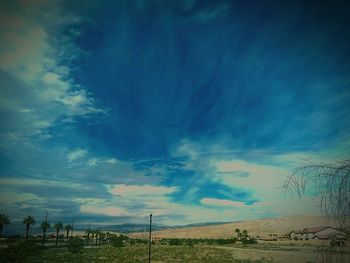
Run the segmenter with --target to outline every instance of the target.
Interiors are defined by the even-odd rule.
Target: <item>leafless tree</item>
[[[326,216],[326,217],[335,221],[342,227],[349,227],[350,219],[349,221],[350,211],[350,159],[347,160],[330,162],[326,163],[317,163],[306,161],[300,166],[293,169],[287,178],[284,185],[285,194],[289,194],[293,197],[297,197],[301,198],[305,196],[307,187],[310,186],[314,188],[313,195],[316,198],[320,197],[320,206],[322,214]]]

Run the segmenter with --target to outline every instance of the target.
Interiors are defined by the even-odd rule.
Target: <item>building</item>
[[[303,230],[303,234],[304,232],[306,236],[306,239],[316,239],[321,240],[340,239],[346,239],[346,233],[339,230],[335,228],[328,226],[325,226],[321,227],[314,227],[306,228]]]
[[[153,243],[154,242],[159,242],[163,239],[162,238],[157,236],[153,236],[151,238]]]
[[[312,227],[306,228],[301,231],[291,231],[289,235],[291,240],[331,240],[331,244],[336,244],[343,245],[346,239],[346,233],[341,231],[340,230],[333,227],[327,226],[320,226],[318,227]]]

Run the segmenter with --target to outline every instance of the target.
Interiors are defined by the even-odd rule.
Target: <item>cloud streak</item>
[[[49,210],[53,218],[63,220],[73,215],[83,222],[144,222],[151,211],[161,223],[175,224],[211,221],[227,221],[285,215],[291,213],[316,213],[317,200],[300,201],[284,197],[280,188],[286,175],[303,160],[323,161],[348,158],[350,138],[349,106],[350,94],[349,90],[348,9],[337,5],[323,6],[309,8],[293,3],[255,4],[223,0],[218,3],[205,3],[201,1],[178,1],[172,4],[160,4],[156,1],[148,1],[141,6],[131,1],[109,3],[108,9],[103,2],[90,2],[83,6],[67,1],[17,1],[0,4],[0,174],[1,212],[19,220],[25,215],[42,216],[42,211]]]

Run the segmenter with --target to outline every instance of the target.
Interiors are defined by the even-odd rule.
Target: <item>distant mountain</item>
[[[122,233],[127,234],[137,232],[149,232],[149,224],[135,224],[125,223],[127,224],[109,225],[105,225],[101,226],[101,231],[106,231]],[[180,228],[184,228],[198,226],[203,226],[223,224],[222,222],[209,222],[207,223],[202,223],[186,225],[177,226],[157,225],[152,225],[152,230],[154,231],[174,229]],[[23,235],[25,232],[25,228],[23,224],[16,223],[5,226],[4,231],[4,235],[18,235],[16,234]],[[35,235],[40,235],[42,232],[38,224],[30,227],[30,234]],[[83,225],[76,224],[74,231],[85,232],[89,226]],[[92,225],[89,227],[93,230],[100,229],[100,225]],[[53,233],[56,231],[52,228],[48,229],[48,233]],[[61,230],[62,234],[65,231]]]
[[[118,225],[108,225],[101,227],[101,230],[106,231],[110,231],[123,233],[128,234],[128,233],[141,232],[148,232],[149,230],[149,225],[147,224],[122,224]],[[152,230],[154,231],[165,230],[181,228],[185,228],[198,226],[202,226],[219,225],[224,224],[224,222],[210,222],[206,223],[200,223],[185,225],[172,226],[162,225],[152,225]]]
[[[198,223],[190,224],[183,226],[177,226],[172,228],[181,228],[201,226],[205,226],[220,225],[230,223],[232,222],[207,222],[205,223]]]
[[[101,227],[101,230],[106,231],[110,231],[123,233],[128,234],[126,233],[139,232],[148,232],[149,230],[149,225],[147,224],[131,224],[125,223],[127,224],[113,225],[106,225]],[[166,229],[173,228],[173,227],[161,225],[152,225],[152,229],[155,231]]]
[[[284,234],[292,230],[300,230],[308,227],[329,225],[336,226],[330,222],[328,222],[325,218],[317,216],[286,216],[288,217],[272,218],[246,221],[226,222],[215,222],[199,223],[180,226],[152,225],[153,234],[162,237],[197,238],[206,238],[204,237],[220,238],[233,237],[235,228],[246,229],[251,235],[267,236],[270,234]],[[127,234],[130,236],[137,237],[147,238],[149,228],[149,224],[135,224],[125,223],[127,224],[111,225],[102,225],[100,230],[105,231]],[[16,234],[23,235],[25,232],[25,228],[23,224],[12,224],[4,226],[4,235],[11,235]],[[87,228],[87,224],[77,224],[74,230],[76,234],[81,234],[85,232]],[[30,235],[39,235],[42,233],[38,223],[30,228]],[[91,229],[95,230],[101,227],[98,225],[91,225]],[[51,234],[55,233],[54,228],[50,228],[47,234]],[[61,233],[64,233],[63,229]]]

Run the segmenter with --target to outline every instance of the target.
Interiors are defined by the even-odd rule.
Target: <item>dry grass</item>
[[[242,247],[232,246],[215,246],[199,245],[194,247],[182,246],[154,245],[152,251],[152,263],[169,263],[173,262],[192,263],[198,263],[202,262],[213,263],[223,263],[227,262],[236,263],[263,262],[261,263],[276,262],[286,263],[303,262],[323,262],[321,251],[316,248],[305,248],[301,247],[295,248],[287,248],[251,245]],[[81,253],[76,255],[71,254],[66,248],[58,248],[48,249],[40,251],[29,259],[27,263],[56,262],[97,262],[95,263],[110,262],[128,263],[139,262],[148,262],[147,245],[137,245],[133,246],[128,246],[120,248],[116,248],[109,246],[102,246],[83,249]],[[349,251],[337,252],[333,252],[325,251],[323,256],[328,258],[329,262],[350,262],[350,256]]]

